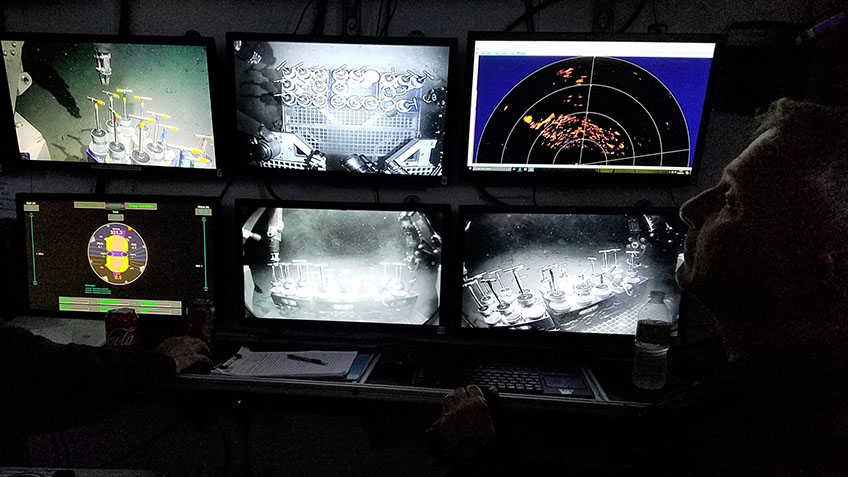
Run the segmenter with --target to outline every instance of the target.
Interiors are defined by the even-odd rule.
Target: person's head
[[[758,137],[726,167],[719,183],[686,202],[679,213],[689,227],[685,248],[685,263],[677,272],[678,285],[696,296],[721,316],[755,320],[763,317],[754,315],[772,314],[766,319],[777,319],[776,313],[794,320],[805,309],[821,313],[823,304],[827,310],[845,316],[848,303],[848,171],[848,109],[827,108],[816,104],[783,99],[774,103],[764,119]]]

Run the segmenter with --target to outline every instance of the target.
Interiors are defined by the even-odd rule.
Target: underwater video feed
[[[309,208],[239,207],[239,220],[242,225],[245,315],[253,318],[420,325],[439,325],[439,290],[441,280],[442,218],[441,213],[391,210],[348,210]]]
[[[675,272],[686,229],[674,212],[665,215],[627,214],[476,213],[466,215],[463,290],[461,305],[463,327],[612,334],[635,334],[638,310],[648,301],[650,292],[662,292],[672,317],[677,315],[681,295],[675,281]]]
[[[4,58],[19,58],[7,63],[7,77],[21,79],[9,82],[16,134],[22,160],[88,163],[122,166],[151,166],[181,168],[216,169],[216,163],[207,53],[206,47],[197,45],[76,42],[72,40],[2,40]]]
[[[358,44],[235,40],[231,47],[234,54],[237,118],[243,161],[250,166],[265,168],[424,176],[442,176],[450,48],[445,46],[385,44]]]
[[[474,89],[468,165],[471,169],[529,172],[556,169],[577,169],[601,172],[628,172],[690,174],[695,158],[695,148],[701,125],[714,48],[713,43],[691,44],[621,42],[483,42],[475,45]]]

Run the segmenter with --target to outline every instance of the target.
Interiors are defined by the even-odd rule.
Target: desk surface
[[[383,383],[353,382],[280,378],[232,376],[207,374],[188,374],[177,377],[173,388],[178,390],[212,392],[216,393],[278,395],[283,396],[310,396],[332,398],[440,404],[449,390],[445,389]],[[648,401],[610,399],[603,391],[600,384],[590,375],[594,381],[591,385],[599,389],[594,399],[550,395],[522,394],[500,392],[500,398],[503,405],[511,408],[576,410],[587,413],[602,413],[608,415],[623,413],[628,414],[649,406]]]
[[[371,374],[366,371],[364,381],[350,382],[279,378],[244,377],[203,374],[190,374],[179,376],[174,383],[174,389],[226,393],[239,393],[356,399],[378,401],[430,403],[440,404],[449,389],[420,387],[404,384],[404,380],[368,380]],[[620,381],[627,381],[627,373],[621,371],[628,366],[619,364],[611,366],[584,366],[587,383],[593,390],[595,398],[576,398],[566,396],[500,393],[502,403],[508,407],[575,409],[588,412],[601,412],[605,414],[621,412],[628,413],[645,407],[658,398],[656,394],[639,394]],[[105,329],[102,321],[55,318],[51,319],[20,317],[10,322],[59,343],[73,342],[98,346],[105,342]]]

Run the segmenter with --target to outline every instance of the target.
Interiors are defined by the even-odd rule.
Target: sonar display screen
[[[20,159],[26,161],[51,161],[55,163],[86,163],[125,167],[154,166],[172,168],[217,169],[213,128],[209,68],[206,46],[189,44],[121,43],[100,43],[76,41],[72,38],[18,38],[7,35],[2,42]]]
[[[652,292],[662,292],[672,318],[678,313],[680,293],[675,281],[675,272],[686,229],[675,212],[621,212],[575,213],[481,212],[469,211],[462,216],[465,223],[463,261],[464,271],[461,307],[463,327],[517,330],[629,335],[635,334],[638,313]]]
[[[441,211],[419,209],[411,210],[345,210],[333,208],[269,207],[246,205],[238,205],[239,221],[242,225],[245,315],[252,318],[279,320],[309,320],[331,322],[394,324],[410,325],[439,325],[443,215]]]
[[[235,72],[237,123],[243,162],[250,167],[279,169],[442,177],[449,64],[451,49],[449,44],[364,44],[292,41],[263,41],[254,36],[230,36]]]
[[[106,311],[116,308],[134,308],[138,314],[182,315],[187,304],[196,299],[212,299],[214,290],[213,269],[215,207],[210,201],[201,199],[173,200],[154,198],[133,201],[96,198],[57,198],[42,196],[27,196],[20,199],[18,215],[24,232],[29,310],[46,312],[74,312],[103,317]]]
[[[511,40],[507,41],[476,40],[473,44],[472,93],[467,168],[473,171],[513,172],[582,171],[609,173],[692,174],[695,161],[697,140],[702,131],[707,92],[716,46],[715,42],[578,41]]]

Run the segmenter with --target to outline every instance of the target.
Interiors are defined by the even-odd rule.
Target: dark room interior
[[[778,98],[819,103],[843,114],[848,101],[848,2],[841,0],[530,0],[86,1],[9,0],[0,5],[0,31],[10,95],[0,97],[0,229],[2,274],[0,344],[0,475],[450,476],[455,475],[758,475],[840,475],[848,472],[844,407],[845,387],[821,384],[848,375],[848,360],[819,346],[829,365],[804,376],[780,410],[815,408],[836,423],[786,457],[787,439],[764,439],[749,451],[734,426],[715,431],[735,451],[709,444],[690,460],[689,450],[702,446],[688,425],[734,355],[713,303],[739,303],[745,312],[787,310],[787,286],[774,277],[791,262],[818,263],[803,247],[846,230],[845,214],[826,218],[836,226],[795,234],[795,225],[751,236],[771,243],[772,256],[737,237],[726,238],[724,254],[758,278],[717,271],[715,296],[701,299],[698,276],[681,278],[680,268],[693,267],[695,222],[714,185],[728,182],[727,164],[761,136],[763,115]],[[753,379],[761,393],[720,395],[716,420],[701,414],[693,423],[721,422],[778,435],[787,430],[725,402],[770,402],[788,355],[781,355]],[[798,289],[814,297],[848,269],[845,250],[828,250],[830,272],[797,274]],[[721,452],[720,474],[695,465],[708,452]],[[785,183],[767,195],[779,210],[790,207]],[[801,213],[798,230],[830,212],[814,207]],[[760,307],[757,294],[773,285],[782,297]],[[845,137],[823,138],[822,152],[845,144]],[[844,324],[820,332],[841,340]],[[814,304],[803,315],[831,310]]]

